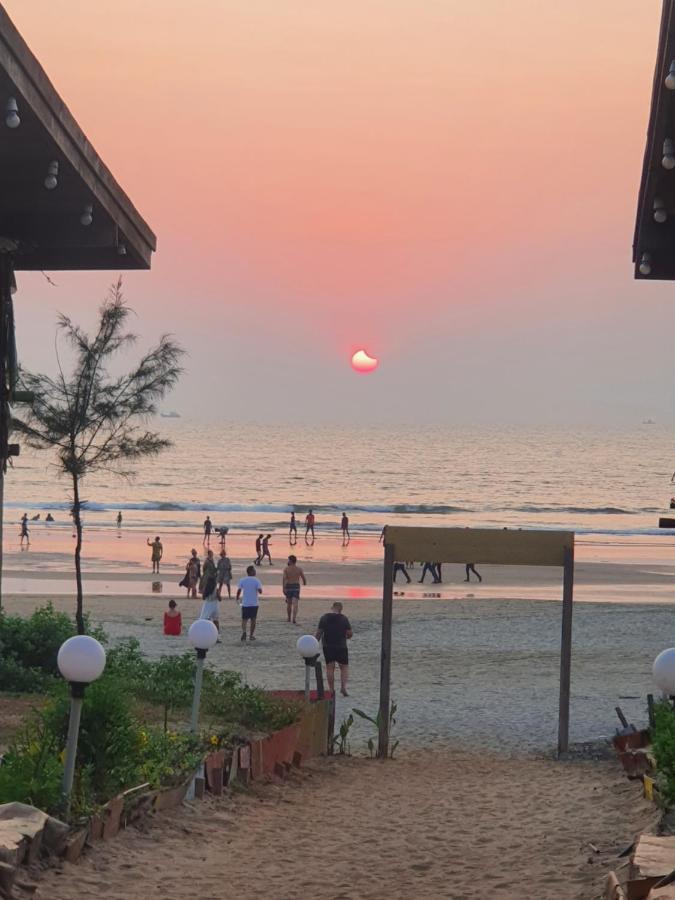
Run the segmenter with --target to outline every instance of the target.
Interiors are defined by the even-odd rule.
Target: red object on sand
[[[182,618],[180,612],[175,616],[170,616],[166,611],[164,614],[164,634],[170,636],[180,636],[182,629]]]

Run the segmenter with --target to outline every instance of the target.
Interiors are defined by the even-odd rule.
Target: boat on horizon
[[[173,411],[168,411],[170,412],[162,412],[160,413],[160,417],[167,418],[180,418],[181,416],[177,412]]]

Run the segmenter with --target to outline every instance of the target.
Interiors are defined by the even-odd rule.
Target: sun
[[[378,359],[369,355],[365,349],[361,348],[352,355],[351,362],[353,368],[356,372],[363,373],[369,373],[373,371],[378,367],[379,363]]]

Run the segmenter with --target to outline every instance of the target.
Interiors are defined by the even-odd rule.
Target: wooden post
[[[558,743],[558,754],[567,753],[569,745],[569,723],[572,637],[573,591],[574,567],[574,552],[573,547],[564,550],[562,627],[561,642],[560,677]]]
[[[388,756],[389,744],[390,683],[391,679],[391,655],[392,635],[394,546],[387,543],[385,536],[384,551],[383,594],[382,617],[379,719],[378,757],[385,760]]]

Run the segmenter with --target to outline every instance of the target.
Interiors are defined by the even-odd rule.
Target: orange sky
[[[190,372],[177,394],[177,406],[202,414],[206,407],[199,388],[217,389],[226,374],[228,399],[210,396],[215,409],[244,415],[258,396],[260,417],[276,416],[301,380],[300,402],[319,416],[330,393],[340,417],[382,409],[395,419],[398,401],[430,418],[481,415],[522,419],[524,406],[545,418],[551,411],[551,395],[566,417],[641,417],[646,406],[671,415],[670,391],[661,386],[671,374],[652,343],[673,335],[672,288],[631,282],[630,247],[660,12],[658,0],[543,3],[538,0],[341,0],[98,0],[87,5],[71,0],[5,0],[5,6],[95,146],[160,238],[152,273],[127,276],[128,294],[147,336],[165,327],[175,331],[191,351]],[[25,278],[19,327],[41,309],[39,325],[21,338],[29,366],[46,359],[55,309],[84,314],[113,276],[58,275],[56,290],[38,276]],[[350,374],[343,354],[362,341],[384,361],[367,389]],[[570,378],[577,395],[589,378],[598,382],[590,393],[570,404]],[[441,403],[413,399],[448,384]],[[470,374],[471,388],[456,388]]]

